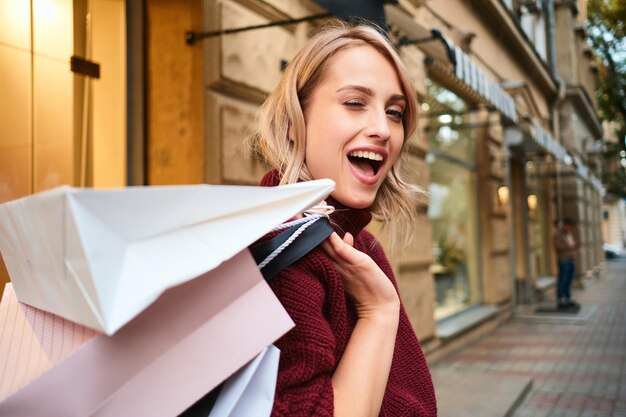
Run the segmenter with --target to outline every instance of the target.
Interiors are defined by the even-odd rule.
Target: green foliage
[[[438,260],[439,262],[446,272],[455,275],[460,264],[465,261],[466,257],[465,251],[461,248],[444,234],[439,238],[438,245],[440,251]]]
[[[588,10],[588,27],[589,39],[598,57],[598,83],[596,92],[599,114],[602,119],[614,123],[616,136],[619,140],[617,144],[607,144],[605,154],[606,169],[603,181],[607,190],[614,195],[626,197],[626,172],[621,162],[620,152],[626,148],[626,83],[626,0],[589,0],[587,4]]]
[[[605,164],[602,181],[607,192],[615,196],[626,197],[626,171],[621,164],[621,157],[620,152],[623,152],[624,148],[623,144],[617,143],[606,143],[604,155]]]

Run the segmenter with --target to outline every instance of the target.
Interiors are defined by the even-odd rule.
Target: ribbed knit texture
[[[272,415],[276,417],[333,416],[334,399],[331,379],[357,321],[356,309],[346,295],[341,277],[321,248],[317,248],[299,261],[285,270],[272,282],[271,287],[295,323],[296,327],[275,343],[281,351],[275,399]],[[421,348],[402,305],[391,369],[380,415],[386,417],[407,416],[436,417],[436,401],[431,377]],[[331,222],[341,237],[346,232],[352,233],[355,238],[355,248],[369,255],[397,287],[393,272],[381,246],[370,232],[362,229],[371,221],[371,214],[366,210],[358,210],[346,208],[332,198],[325,200],[337,209],[331,216]],[[262,179],[261,186],[276,186],[280,180],[278,174],[273,170]]]

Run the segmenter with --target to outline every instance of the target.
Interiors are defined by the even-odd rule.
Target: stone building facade
[[[603,135],[593,108],[594,72],[592,57],[585,42],[583,2],[536,2],[485,0],[436,2],[403,0],[384,6],[389,31],[411,73],[422,108],[419,133],[410,141],[407,154],[412,181],[429,191],[429,199],[416,206],[420,219],[415,244],[392,254],[404,303],[417,333],[433,358],[483,333],[507,318],[516,305],[536,302],[555,279],[556,270],[551,241],[556,220],[571,216],[578,224],[576,235],[580,239],[579,278],[594,273],[601,262],[600,225],[601,187],[599,183],[598,142]],[[316,22],[307,22],[212,37],[170,56],[169,71],[148,64],[149,83],[163,95],[180,100],[179,107],[190,103],[182,92],[192,93],[196,111],[204,105],[203,137],[184,142],[191,159],[171,146],[172,135],[188,126],[181,118],[173,124],[148,123],[148,178],[156,183],[196,181],[202,164],[205,182],[255,185],[266,169],[247,155],[242,142],[253,123],[257,108],[278,81],[282,67],[307,39]],[[326,11],[313,1],[247,0],[211,0],[166,6],[167,1],[147,1],[149,37],[177,30],[219,31],[320,14]],[[203,83],[177,76],[176,55],[193,56],[194,73],[203,72]],[[148,55],[164,59],[158,42],[148,42]],[[169,7],[185,10],[186,18],[175,21]],[[441,35],[431,39],[434,29]]]
[[[601,204],[600,165],[597,150],[603,133],[595,115],[593,58],[584,38],[584,1],[473,0],[400,0],[383,4],[390,38],[394,41],[413,78],[421,107],[419,131],[406,147],[410,180],[428,191],[428,198],[416,204],[419,219],[414,242],[391,253],[402,297],[413,326],[432,360],[489,331],[508,318],[518,305],[535,303],[553,283],[557,268],[551,243],[555,220],[568,216],[577,222],[576,234],[582,245],[578,261],[581,286],[586,275],[596,273],[601,260]],[[101,78],[91,82],[98,89],[112,69],[126,68],[126,102],[115,108],[115,97],[91,108],[84,76],[61,67],[68,81],[68,105],[59,111],[73,128],[63,136],[72,139],[62,153],[67,176],[49,183],[43,188],[65,183],[90,186],[200,183],[256,185],[266,168],[249,156],[242,143],[254,122],[257,109],[279,80],[282,68],[306,41],[318,20],[207,37],[188,46],[184,32],[212,32],[328,13],[311,0],[146,0],[126,3],[124,12],[126,43],[122,42],[125,63],[101,64]],[[75,26],[57,62],[78,54],[96,62],[100,55],[79,46],[85,30],[75,23],[85,14],[80,1],[58,0],[65,16],[73,16]],[[4,201],[41,190],[33,180],[22,186],[0,165],[9,192],[0,195]],[[98,123],[84,125],[85,114],[95,118],[124,116],[126,131],[108,132]],[[25,120],[27,144],[39,140],[31,122]],[[124,179],[107,183],[98,171],[99,166]],[[10,49],[0,31],[0,58]],[[97,10],[87,10],[93,22],[105,21]],[[107,132],[111,143],[98,148],[98,138]],[[29,96],[30,80],[24,92],[12,92],[15,97]],[[386,240],[380,225],[374,224],[370,228]],[[24,158],[38,167],[37,153]],[[8,107],[11,99],[0,98],[0,108]],[[9,143],[3,133],[0,156]],[[89,140],[81,141],[79,133],[87,131]],[[126,144],[125,149],[115,151],[118,141]],[[110,110],[97,117],[99,107]],[[108,162],[104,155],[118,155]],[[37,17],[36,9],[26,13]]]

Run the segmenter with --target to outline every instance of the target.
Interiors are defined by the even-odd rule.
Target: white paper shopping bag
[[[335,188],[331,180],[320,180],[276,187],[204,186],[132,187],[114,190],[94,190],[63,187],[0,205],[0,248],[19,301],[111,335],[157,299],[164,290],[185,282],[213,269],[252,243],[277,225],[325,198]]]
[[[226,380],[208,417],[245,417],[249,416],[264,417],[269,417],[272,409],[276,384],[280,351],[276,346],[272,345],[265,349],[252,361]]]

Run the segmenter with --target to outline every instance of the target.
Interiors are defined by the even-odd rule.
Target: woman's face
[[[366,45],[348,48],[329,59],[320,84],[314,88],[310,102],[304,113],[306,126],[306,145],[305,162],[314,179],[329,178],[335,181],[337,187],[331,196],[346,206],[354,208],[368,208],[374,201],[378,190],[401,152],[404,140],[403,117],[406,101],[394,66],[382,55],[372,47]]]

